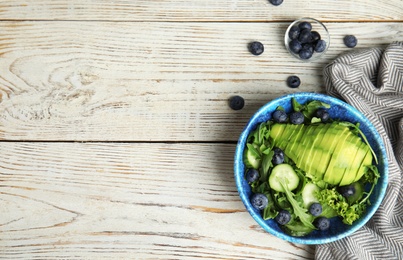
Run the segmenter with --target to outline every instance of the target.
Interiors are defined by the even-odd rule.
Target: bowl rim
[[[309,62],[314,61],[325,55],[325,54],[329,48],[330,44],[330,35],[329,31],[325,25],[320,21],[314,18],[308,17],[303,17],[295,20],[288,26],[284,36],[284,43],[286,48],[290,55],[303,62]],[[295,25],[303,21],[307,21],[314,22],[322,27],[326,33],[326,47],[324,51],[319,53],[314,52],[314,56],[313,56],[309,59],[301,59],[297,54],[293,53],[289,47],[290,38],[288,37],[290,29]],[[322,33],[320,37],[323,37]]]
[[[323,244],[332,242],[341,239],[350,235],[365,225],[375,213],[378,209],[385,196],[388,183],[388,177],[389,173],[388,168],[388,160],[384,143],[380,135],[372,123],[359,111],[354,107],[347,103],[335,97],[329,95],[311,92],[296,92],[278,97],[270,101],[258,109],[249,120],[241,133],[236,146],[234,162],[234,175],[238,193],[245,207],[249,213],[260,226],[269,233],[289,242],[303,244]],[[240,189],[242,181],[244,181],[244,172],[241,172],[243,163],[243,154],[245,143],[249,133],[248,129],[253,129],[260,123],[257,119],[261,116],[267,114],[267,108],[281,101],[290,100],[294,97],[298,98],[300,96],[309,96],[313,98],[330,100],[331,105],[338,105],[347,109],[353,113],[355,117],[358,117],[360,121],[364,122],[379,143],[380,149],[378,156],[380,157],[379,160],[383,162],[383,174],[377,184],[380,188],[379,196],[377,200],[371,203],[371,207],[367,207],[367,212],[364,216],[357,220],[355,224],[348,229],[334,236],[323,238],[317,238],[295,237],[273,229],[265,223],[259,212],[259,214],[252,210],[252,208],[247,206],[250,200]]]

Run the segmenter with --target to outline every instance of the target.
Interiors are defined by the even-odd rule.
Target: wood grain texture
[[[322,68],[339,54],[349,50],[343,45],[342,38],[347,34],[355,34],[359,40],[359,48],[382,46],[392,41],[403,39],[402,23],[327,23],[331,36],[331,46],[324,59],[310,63],[298,62],[289,55],[283,45],[283,35],[289,23],[221,23],[171,23],[77,22],[0,22],[0,51],[0,139],[6,140],[133,141],[235,141],[248,119],[261,105],[278,96],[296,91],[323,92]],[[240,111],[232,111],[228,105],[228,99],[237,93],[246,99],[246,107]],[[252,56],[247,49],[247,43],[253,40],[262,41],[267,51],[261,56]],[[297,90],[286,87],[286,77],[297,73],[303,84]]]
[[[313,17],[321,20],[332,21],[349,21],[353,20],[370,21],[403,20],[403,6],[401,0],[357,0],[353,1],[347,0],[328,1],[314,0],[310,1],[290,0],[285,0],[281,6],[272,6],[268,0],[207,0],[203,1],[195,0],[138,0],[134,1],[120,0],[115,1],[101,0],[72,0],[68,1],[58,0],[12,0],[0,0],[0,20],[97,20],[130,21],[255,21],[290,21],[300,17]]]
[[[56,143],[2,142],[0,146],[0,194],[1,215],[0,222],[0,259],[112,259],[147,259],[194,259],[198,258],[215,259],[312,259],[313,247],[292,244],[281,240],[263,231],[246,211],[238,196],[234,181],[232,168],[235,145],[217,144],[142,144]]]

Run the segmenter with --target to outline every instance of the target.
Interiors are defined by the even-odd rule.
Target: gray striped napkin
[[[403,42],[391,43],[386,49],[377,48],[358,50],[354,50],[342,55],[324,68],[324,77],[327,94],[344,100],[359,110],[374,124],[385,143],[389,162],[389,182],[385,197],[378,211],[365,226],[347,238],[332,243],[316,246],[315,259],[341,259],[345,260],[356,259],[403,259],[403,191],[401,187],[403,170]]]

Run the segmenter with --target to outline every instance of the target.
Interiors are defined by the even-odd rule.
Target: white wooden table
[[[339,54],[350,50],[343,45],[343,36],[353,33],[358,39],[358,48],[384,46],[393,41],[403,40],[403,0],[366,0],[310,1],[288,0],[276,8],[266,0],[111,0],[0,0],[0,259],[314,259],[315,247],[294,244],[283,241],[263,231],[246,211],[239,198],[233,177],[233,157],[237,139],[248,119],[258,108],[275,97],[297,91],[324,92],[322,68]],[[289,22],[301,17],[313,17],[325,23],[331,33],[331,45],[324,58],[312,63],[298,62],[288,55],[283,43],[283,36]],[[262,41],[266,50],[261,56],[252,56],[247,49],[247,44],[253,40]],[[229,109],[228,99],[234,95],[242,95],[247,103],[241,111]],[[287,88],[285,81],[288,75],[299,75],[303,84],[297,89]]]

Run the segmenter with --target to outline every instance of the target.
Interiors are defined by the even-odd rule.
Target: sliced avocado
[[[319,124],[312,127],[314,128],[314,129],[311,136],[312,136],[312,140],[310,144],[309,150],[304,154],[303,161],[301,165],[302,168],[303,166],[304,171],[310,174],[313,163],[313,159],[312,154],[313,156],[314,151],[322,149],[317,146],[319,140],[320,142],[324,134],[327,130],[329,126],[330,125],[323,124]]]
[[[348,169],[351,165],[359,148],[361,143],[361,139],[358,137],[353,135],[349,135],[349,136],[345,141],[344,145],[337,157],[336,159],[335,166]],[[359,165],[357,168],[358,169]]]
[[[340,137],[337,144],[335,149],[331,156],[330,161],[323,178],[324,181],[332,185],[336,185],[340,182],[343,175],[345,169],[337,166],[337,160],[344,147],[345,147],[347,142],[346,141],[350,135],[352,135],[351,131],[347,131],[344,135]]]
[[[354,182],[360,180],[362,176],[363,176],[366,171],[368,166],[372,165],[372,163],[373,157],[370,148],[363,160],[361,165],[360,166],[356,176],[354,180]]]
[[[291,142],[297,139],[296,138],[296,137],[299,133],[302,127],[303,129],[304,125],[302,124],[299,125],[293,125],[293,132],[291,133],[290,134],[288,138],[288,141]]]
[[[296,158],[298,153],[298,148],[300,144],[301,137],[304,136],[304,135],[306,128],[302,123],[297,129],[298,132],[295,133],[289,141],[289,142],[285,150],[284,151],[286,155],[290,158]]]
[[[322,140],[325,136],[325,134],[330,126],[330,124],[325,124],[321,125],[318,125],[314,135],[316,135],[312,144],[312,146],[308,155],[309,162],[308,163],[308,170],[310,170],[317,164],[315,164],[311,161],[314,159],[313,156],[319,153],[321,154],[322,152],[322,150],[318,145]]]
[[[274,146],[279,148],[283,150],[284,150],[285,147],[288,143],[288,141],[283,139],[278,139],[277,142],[274,143]]]
[[[308,167],[306,171],[308,173],[316,179],[322,176],[322,174],[317,174],[318,170],[323,170],[324,172],[326,168],[322,169],[319,169],[322,164],[323,164],[321,161],[322,155],[324,152],[321,147],[320,148],[318,144],[323,141],[322,140],[325,136],[325,134],[330,126],[330,124],[326,124],[321,128],[321,132],[319,132],[313,146],[312,145],[312,150],[310,153],[310,161],[308,165]]]
[[[299,146],[295,148],[297,151],[297,157],[294,162],[296,163],[297,167],[303,170],[305,170],[304,165],[304,157],[305,153],[309,152],[310,146],[313,141],[312,139],[313,139],[311,135],[314,130],[314,128],[310,126],[305,127],[307,128],[304,134],[301,138],[303,139]]]
[[[270,133],[270,137],[274,140],[275,143],[278,142],[278,139],[281,139],[285,128],[286,126],[286,124],[282,124],[276,123],[278,124],[273,124],[271,127]]]
[[[329,126],[328,131],[325,132],[326,138],[322,139],[322,142],[318,145],[324,150],[328,150],[330,154],[332,154],[335,148],[333,140],[335,139],[339,141],[342,136],[343,136],[345,132],[349,130],[349,128],[344,126],[339,125],[335,123],[332,123],[330,127]]]
[[[355,168],[351,168],[352,163],[356,154],[359,149],[360,143],[361,142],[360,138],[354,135],[351,135],[349,139],[348,137],[344,143],[344,145],[338,154],[334,165],[333,172],[334,184],[340,184],[346,172],[346,170],[348,175],[355,174],[358,170],[359,165]],[[347,170],[351,167],[350,171]]]
[[[340,186],[344,186],[353,183],[358,172],[360,166],[366,154],[369,150],[368,146],[363,142],[361,141],[353,160],[349,168],[344,171],[343,177],[340,183]]]
[[[320,143],[318,143],[318,147],[322,149],[322,155],[320,159],[320,164],[317,165],[316,175],[318,179],[324,179],[324,176],[327,169],[331,160],[333,152],[337,145],[340,141],[340,138],[350,130],[346,127],[340,128],[338,128],[336,124],[332,124],[325,133]],[[337,131],[333,130],[335,126],[339,130]]]
[[[287,140],[291,137],[290,136],[294,130],[295,126],[296,125],[288,124],[284,124],[284,129],[282,134],[277,138],[282,140],[285,141],[283,140]]]

